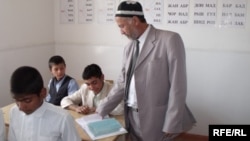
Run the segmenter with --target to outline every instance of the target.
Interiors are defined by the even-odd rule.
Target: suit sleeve
[[[118,108],[124,105],[124,102],[121,101],[124,99],[125,80],[125,68],[127,55],[126,50],[129,46],[128,46],[123,50],[125,50],[124,52],[122,64],[122,68],[119,76],[117,80],[117,81],[114,86],[109,93],[107,97],[103,99],[103,101],[100,105],[96,110],[96,112],[100,114],[103,117],[107,115],[113,111],[111,110],[113,110],[118,106]],[[119,103],[121,105],[118,105]],[[122,110],[123,112],[123,107]]]
[[[187,91],[186,69],[185,56],[185,51],[184,47],[183,42],[179,34],[174,34],[170,37],[168,45],[169,47],[167,51],[168,51],[169,74],[169,79],[171,87],[170,86],[169,97],[168,108],[167,108],[165,120],[164,124],[163,129],[164,132],[175,133],[179,133],[183,131],[182,124],[184,115],[185,107],[185,103]]]

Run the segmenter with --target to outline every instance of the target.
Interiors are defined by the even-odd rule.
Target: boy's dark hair
[[[96,64],[91,64],[86,67],[85,68],[83,72],[82,77],[84,80],[91,79],[89,78],[94,77],[101,78],[103,74],[101,68]]]
[[[44,86],[43,80],[41,75],[38,70],[32,67],[28,66],[23,66],[18,68],[13,72],[13,73],[11,77],[10,83],[11,91],[13,95],[31,94],[35,94],[39,95],[41,91]]]
[[[62,64],[66,65],[66,64],[63,58],[64,57],[62,57],[58,55],[54,55],[56,56],[52,56],[49,60],[49,69],[53,68],[52,67],[52,65],[56,65],[64,63]]]

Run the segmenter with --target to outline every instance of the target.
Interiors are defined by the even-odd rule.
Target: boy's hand
[[[76,112],[83,114],[87,114],[91,112],[91,109],[87,106],[80,106],[76,108]]]
[[[90,108],[90,112],[93,113],[97,112],[96,111],[96,109],[97,108],[94,107]]]

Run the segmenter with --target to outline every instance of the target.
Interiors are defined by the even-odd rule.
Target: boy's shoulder
[[[43,116],[47,118],[51,117],[55,117],[62,118],[67,116],[71,116],[70,115],[66,110],[61,108],[60,106],[56,106],[50,103],[44,101],[44,102],[41,107],[40,107],[30,115],[39,116]],[[11,109],[11,115],[14,116],[20,116],[24,115],[24,113],[20,111],[18,107],[16,106],[18,105],[14,105]]]
[[[56,106],[50,103],[46,102],[43,103],[46,105],[46,111],[48,112],[62,116],[68,116],[69,114],[66,110],[61,108],[60,106]]]

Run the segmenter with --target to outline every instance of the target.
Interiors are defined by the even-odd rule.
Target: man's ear
[[[139,19],[137,16],[133,16],[132,19],[133,23],[136,25],[138,25]]]
[[[42,88],[41,93],[40,91],[40,95],[43,99],[44,98],[47,96],[47,89],[46,88]]]

